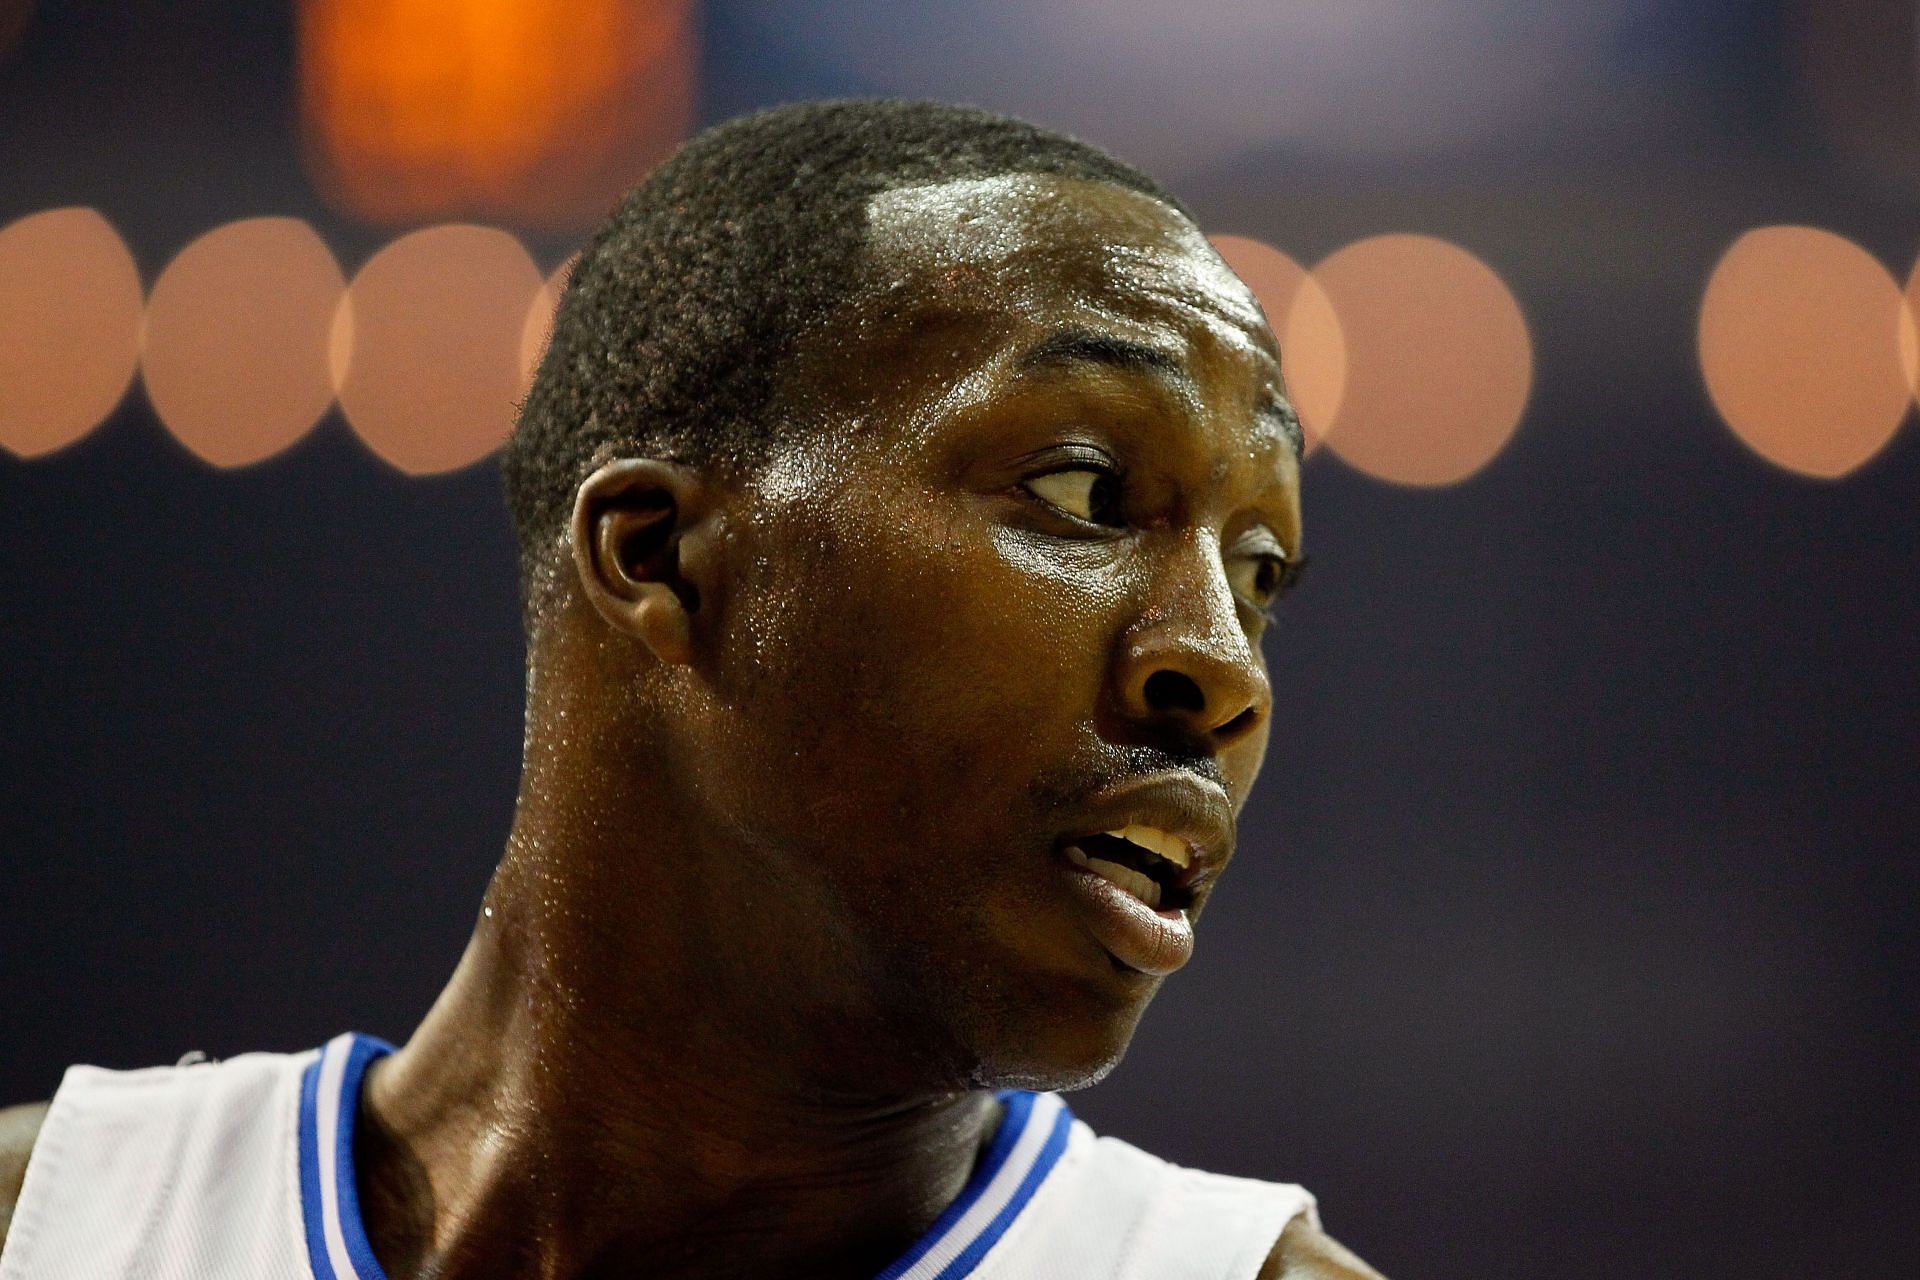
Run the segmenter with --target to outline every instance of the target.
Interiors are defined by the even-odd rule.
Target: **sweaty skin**
[[[578,491],[563,589],[530,644],[525,776],[509,844],[462,964],[413,1038],[369,1074],[358,1146],[363,1214],[390,1277],[742,1276],[869,1280],[925,1230],[961,1188],[999,1117],[990,1086],[1066,1088],[1096,1081],[1118,1062],[1148,1001],[1187,954],[1181,926],[1131,934],[1086,897],[1060,846],[1133,804],[1205,835],[1207,871],[1187,915],[1202,917],[1268,745],[1272,693],[1260,643],[1268,594],[1301,553],[1298,467],[1273,337],[1251,297],[1186,218],[1151,198],[1104,183],[1019,175],[897,190],[871,202],[868,284],[800,348],[773,409],[791,430],[765,467],[624,459],[598,471]],[[1366,1277],[1375,1274],[1302,1220],[1277,1240],[1265,1277]]]

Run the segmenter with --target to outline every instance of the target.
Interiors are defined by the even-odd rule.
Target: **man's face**
[[[678,725],[709,826],[727,832],[782,953],[805,979],[962,1082],[1066,1087],[1095,1080],[1117,1061],[1162,977],[1186,959],[1189,935],[1233,849],[1233,823],[1263,762],[1271,718],[1261,610],[1300,552],[1298,472],[1273,340],[1251,297],[1189,222],[1155,200],[1105,183],[1013,175],[892,191],[872,202],[869,244],[876,280],[807,351],[780,398],[794,441],[748,484],[729,527],[729,579],[711,614],[718,636],[708,698]],[[1098,833],[1134,827],[1126,843]]]

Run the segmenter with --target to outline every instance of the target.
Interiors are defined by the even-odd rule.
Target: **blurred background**
[[[1146,167],[1179,191],[1263,298],[1315,445],[1305,476],[1312,571],[1266,641],[1278,688],[1276,744],[1195,962],[1168,985],[1120,1072],[1071,1102],[1093,1124],[1181,1162],[1311,1185],[1330,1229],[1394,1277],[1912,1276],[1920,1249],[1920,462],[1912,278],[1920,237],[1920,11],[1895,0],[1183,0],[567,0],[0,0],[0,1061],[0,1101],[49,1097],[69,1061],[123,1066],[316,1044],[345,1027],[403,1039],[456,959],[509,822],[518,766],[522,659],[510,534],[492,466],[574,247],[622,187],[702,124],[796,97],[886,93],[968,100],[1072,131]]]

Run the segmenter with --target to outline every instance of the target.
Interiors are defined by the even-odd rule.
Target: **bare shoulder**
[[[1385,1280],[1380,1274],[1316,1226],[1304,1214],[1294,1218],[1283,1231],[1259,1274],[1258,1280]]]
[[[0,1108],[0,1245],[4,1243],[23,1184],[29,1157],[48,1111],[50,1102]]]

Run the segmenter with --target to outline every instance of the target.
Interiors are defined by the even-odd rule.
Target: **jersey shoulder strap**
[[[34,1146],[0,1265],[0,1280],[105,1280],[135,1276],[150,1280],[312,1280],[302,1223],[297,1138],[302,1074],[313,1053],[297,1055],[249,1054],[223,1062],[117,1072],[84,1065],[67,1070]]]
[[[1058,1166],[979,1271],[981,1280],[1254,1280],[1287,1224],[1302,1214],[1318,1226],[1315,1198],[1300,1186],[1206,1172],[1172,1164],[1113,1137],[1097,1137],[1077,1118]]]
[[[69,1069],[36,1142],[0,1265],[3,1280],[382,1280],[359,1218],[352,1153],[353,1123],[363,1071],[390,1046],[367,1037],[342,1035],[319,1051],[296,1055],[251,1054],[222,1063],[120,1072],[82,1066]],[[1302,1213],[1317,1223],[1313,1198],[1300,1187],[1181,1168],[1113,1138],[1098,1138],[1052,1094],[1009,1092],[1000,1130],[967,1187],[928,1233],[878,1280],[1253,1280],[1286,1224]]]

